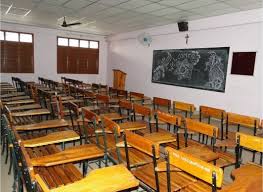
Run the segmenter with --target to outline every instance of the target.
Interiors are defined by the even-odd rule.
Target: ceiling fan
[[[67,27],[76,25],[80,25],[81,23],[80,22],[76,22],[67,24],[65,17],[64,18],[63,22],[61,26],[63,27]]]

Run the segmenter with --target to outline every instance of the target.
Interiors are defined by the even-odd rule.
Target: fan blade
[[[66,27],[71,26],[78,25],[82,24],[79,22],[75,22],[77,23],[71,23],[66,25]]]

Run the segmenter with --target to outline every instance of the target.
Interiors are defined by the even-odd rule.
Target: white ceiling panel
[[[215,0],[197,0],[189,2],[188,2],[175,6],[178,8],[183,10],[187,10],[200,7],[205,6],[211,4],[217,3],[217,1]]]
[[[118,7],[126,9],[133,9],[143,6],[147,5],[152,3],[152,2],[145,0],[131,0],[129,1],[118,5]]]
[[[108,5],[115,6],[119,4],[124,3],[130,0],[99,0],[99,4],[100,3]]]
[[[152,3],[154,4],[150,4],[136,9],[137,12],[146,13],[161,9],[167,8],[166,6],[160,5],[156,3]]]
[[[163,0],[159,2],[159,4],[171,6],[176,6],[184,3],[194,1],[192,0]]]
[[[158,16],[161,16],[174,13],[180,12],[181,10],[174,8],[164,8],[166,9],[162,9],[148,13],[150,14]]]
[[[66,6],[64,7],[75,9],[79,9],[84,7],[87,6],[92,3],[91,1],[83,0],[71,0],[63,5]]]

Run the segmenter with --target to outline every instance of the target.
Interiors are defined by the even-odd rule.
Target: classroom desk
[[[245,165],[244,165],[237,169],[234,169],[231,174],[231,175],[234,179],[234,182],[229,185],[225,187],[223,187],[222,192],[235,192],[233,191],[242,192],[246,192],[250,191],[255,192],[262,192],[263,186],[263,167],[255,164],[249,163]]]
[[[123,132],[126,130],[132,131],[143,130],[141,129],[146,129],[147,126],[146,123],[140,122],[123,122],[125,123],[121,123],[117,124],[120,126],[120,131]]]
[[[16,112],[12,113],[12,116],[15,117],[32,116],[43,115],[49,115],[50,113],[51,112],[47,109],[42,108],[40,109],[34,109],[26,111],[18,112]]]
[[[19,106],[9,107],[9,109],[11,112],[14,111],[20,111],[27,110],[40,109],[41,107],[41,105],[37,104],[29,104],[27,105],[23,105]]]
[[[159,145],[162,144],[173,142],[177,141],[176,140],[176,135],[173,134],[167,131],[163,131],[159,130],[158,132],[149,133],[145,134],[144,135],[143,137],[159,144]]]
[[[35,103],[35,100],[31,99],[26,99],[24,100],[20,100],[12,101],[4,103],[6,105],[11,105],[26,104]]]
[[[1,95],[0,98],[2,99],[7,98],[20,96],[24,96],[26,94],[23,92],[14,92],[16,93],[5,94]]]
[[[189,146],[185,148],[180,149],[180,151],[185,152],[183,153],[187,153],[199,159],[204,161],[209,162],[213,161],[219,158],[219,155],[214,152],[206,146],[199,146],[195,145],[197,146]]]

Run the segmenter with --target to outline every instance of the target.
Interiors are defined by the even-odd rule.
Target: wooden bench
[[[244,149],[251,150],[255,152],[259,152],[260,154],[260,163],[262,166],[262,162],[263,144],[263,138],[257,137],[258,136],[253,136],[242,133],[237,133],[236,136],[236,140],[237,144],[236,149],[236,168],[240,167],[240,166],[242,162],[242,150]],[[253,156],[252,161],[255,162],[255,153],[253,153]]]
[[[199,181],[190,183],[181,191],[194,191],[198,192],[209,191],[215,191],[218,189],[216,188],[221,188],[223,183],[223,171],[222,169],[218,167],[203,161],[190,155],[172,148],[166,146],[165,151],[166,151],[168,155],[167,162],[167,174],[168,192],[174,191],[171,186],[172,183],[171,180],[173,178],[171,174],[174,171],[170,171],[170,166],[174,166],[187,173],[199,179],[201,180]]]
[[[154,110],[164,110],[166,112],[170,113],[171,111],[171,100],[163,98],[157,97],[153,97],[153,106]],[[161,109],[159,108],[162,107]]]
[[[221,137],[220,137],[222,141],[224,137],[224,125],[226,117],[226,113],[225,110],[220,109],[206,106],[200,106],[199,109],[199,118],[200,122],[204,119],[202,118],[207,118],[208,124],[212,123],[211,122],[211,118],[212,118],[216,119],[220,121],[221,129],[220,133]]]
[[[195,113],[196,107],[195,108],[194,104],[178,101],[173,101],[173,114],[177,114],[178,112],[182,112],[185,114],[184,117],[187,118],[188,116],[189,113],[189,118],[192,118],[194,111]]]
[[[126,154],[127,164],[128,168],[130,168],[129,164],[130,151],[131,147],[135,150],[142,152],[148,155],[152,158],[152,162],[145,165],[139,167],[132,171],[135,177],[141,181],[141,186],[149,191],[149,190],[160,191],[167,191],[167,179],[166,172],[161,170],[156,166],[160,163],[165,162],[160,157],[159,145],[137,134],[135,134],[129,131],[125,131],[125,138],[124,136]],[[190,177],[186,174],[179,172],[173,172],[171,177],[172,179],[171,185],[173,191],[177,191],[183,188],[196,180],[192,177]]]

